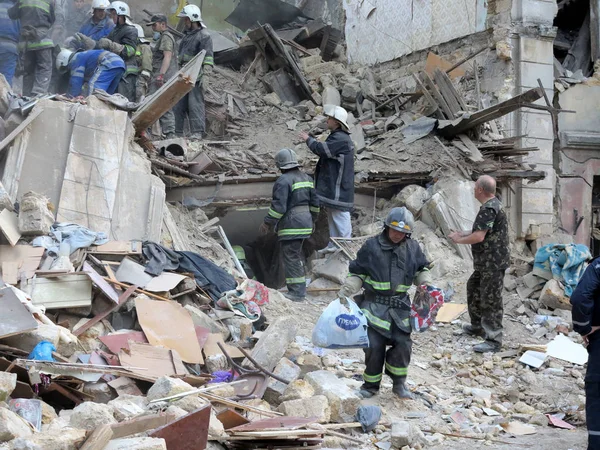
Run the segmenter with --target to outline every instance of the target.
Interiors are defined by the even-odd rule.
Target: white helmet
[[[130,18],[130,9],[127,3],[120,1],[113,1],[107,9],[111,10],[115,10],[117,15],[120,16],[124,16],[128,18]]]
[[[92,8],[93,10],[96,9],[105,10],[109,8],[110,6],[110,2],[107,0],[93,0],[92,4]]]
[[[187,17],[193,22],[199,22],[203,27],[204,25],[202,21],[201,11],[199,7],[195,5],[186,5],[176,17],[183,18]]]
[[[142,27],[138,24],[133,24],[133,25],[136,29],[138,34],[138,38],[143,42],[148,42],[148,40],[146,39],[144,31]]]
[[[74,52],[70,50],[66,49],[62,49],[58,55],[57,54],[56,63],[56,67],[58,71],[63,72],[67,69],[70,59]]]
[[[348,118],[348,114],[346,110],[340,106],[330,105],[324,105],[324,113],[325,115],[334,119],[338,121],[343,127],[346,131],[350,130],[347,122]]]

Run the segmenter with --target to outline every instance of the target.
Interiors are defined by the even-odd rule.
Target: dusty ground
[[[419,333],[413,333],[413,355],[407,380],[417,399],[400,401],[391,394],[391,380],[385,376],[380,395],[368,400],[363,400],[363,404],[379,404],[383,410],[382,422],[392,423],[398,420],[408,420],[423,430],[468,435],[478,439],[444,437],[438,434],[428,447],[441,449],[520,448],[564,450],[586,448],[587,437],[582,410],[584,405],[583,376],[586,369],[556,360],[547,361],[540,370],[531,370],[521,364],[515,356],[501,358],[497,356],[475,354],[470,349],[479,340],[458,334],[458,323],[441,326]],[[570,431],[535,424],[535,435],[513,437],[503,431],[493,431],[491,425],[505,421],[503,417],[527,423],[530,416],[514,410],[518,401],[535,408],[538,419],[541,413],[567,413],[565,420],[578,426],[576,430]],[[267,317],[293,314],[303,319],[299,321],[299,336],[310,339],[312,329],[321,312],[330,300],[331,296],[310,297],[308,302],[300,304],[290,302],[281,296],[275,296],[266,310]],[[506,312],[504,350],[517,349],[521,343],[545,344],[549,339],[536,340],[522,322],[528,323],[524,317],[512,318],[513,310]],[[342,360],[336,368],[337,376],[345,376],[353,387],[361,384],[350,380],[362,374],[364,358],[361,350],[343,351],[325,351],[331,355],[336,355]],[[489,406],[500,409],[504,406],[507,411],[500,416],[489,417],[481,412],[482,403],[469,394],[470,387],[491,390],[492,396]],[[373,444],[386,437],[383,430],[363,436],[357,429],[348,432],[366,442],[361,448],[377,448]],[[454,302],[465,303],[465,283],[468,273],[464,273],[459,279],[453,280],[456,291]],[[356,448],[349,442],[326,440],[330,448]],[[461,428],[449,416],[457,411],[466,419]],[[505,303],[512,305],[515,299],[507,293]],[[461,319],[469,320],[465,313]],[[431,438],[433,433],[425,432]]]

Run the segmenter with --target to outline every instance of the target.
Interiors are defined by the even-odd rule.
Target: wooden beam
[[[9,144],[29,125],[40,115],[43,110],[44,109],[40,107],[31,112],[27,118],[16,128],[7,136],[0,142],[0,154],[3,150]]]
[[[115,424],[111,426],[113,437],[113,439],[117,439],[144,432],[167,425],[168,424],[175,420],[175,416],[171,414],[155,414],[135,418],[130,420]]]
[[[104,448],[113,437],[113,433],[112,429],[110,425],[101,425],[92,432],[80,448],[80,450],[103,450]]]

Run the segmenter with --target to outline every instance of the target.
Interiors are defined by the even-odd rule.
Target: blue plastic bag
[[[29,355],[28,358],[32,360],[45,361],[55,361],[52,355],[52,352],[56,351],[56,347],[50,342],[46,341],[42,341],[36,345],[32,351]]]
[[[367,319],[359,308],[357,304],[347,297],[348,305],[342,305],[338,298],[329,304],[320,317],[316,324],[312,334],[312,343],[318,347],[334,349],[355,348],[367,348],[369,344],[367,332]]]

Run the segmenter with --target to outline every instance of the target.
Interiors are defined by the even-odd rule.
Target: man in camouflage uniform
[[[449,236],[456,244],[470,244],[472,248],[474,271],[467,284],[467,295],[468,309],[472,324],[463,324],[463,331],[467,334],[485,338],[485,342],[474,346],[474,352],[496,352],[501,348],[502,340],[502,328],[503,308],[502,293],[505,270],[509,267],[510,263],[509,259],[510,255],[507,218],[499,199],[495,197],[496,189],[496,182],[491,176],[482,176],[476,182],[474,191],[475,197],[482,205],[473,225],[472,232],[453,232]]]

